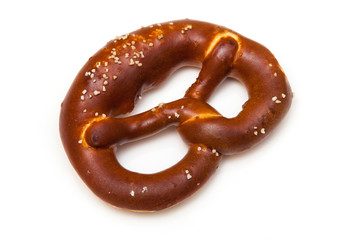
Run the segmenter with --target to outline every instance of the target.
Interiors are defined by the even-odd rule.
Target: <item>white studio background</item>
[[[187,1],[35,1],[3,1],[0,5],[0,59],[1,103],[0,239],[205,239],[212,238],[241,239],[360,239],[360,161],[359,146],[360,126],[359,107],[360,19],[357,1]],[[225,26],[261,43],[272,51],[284,69],[295,95],[290,112],[273,134],[258,146],[248,152],[224,159],[217,172],[199,192],[175,207],[156,213],[135,213],[110,207],[91,193],[72,168],[62,147],[58,131],[60,105],[75,76],[87,59],[110,39],[147,25],[183,18],[202,20]],[[174,128],[153,138],[130,146],[119,154],[120,162],[130,169],[151,173],[166,168],[180,159],[187,149]],[[178,99],[197,76],[198,70],[188,69],[178,73],[160,89],[143,97],[136,111],[143,111],[163,102]],[[245,90],[235,82],[227,81],[216,93],[210,103],[226,116],[234,116],[240,109],[247,96]],[[162,160],[156,160],[163,154]]]

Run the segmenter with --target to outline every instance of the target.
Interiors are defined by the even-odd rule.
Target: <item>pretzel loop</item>
[[[96,195],[112,205],[136,211],[155,211],[169,207],[188,197],[202,186],[215,171],[222,156],[238,153],[255,145],[267,136],[282,119],[290,107],[292,94],[285,75],[273,55],[264,47],[228,29],[207,23],[190,20],[182,20],[150,26],[113,40],[91,58],[80,72],[63,103],[60,118],[60,131],[65,149],[74,167],[85,182]],[[114,153],[117,146],[146,137],[151,136],[170,126],[176,127],[182,138],[189,146],[188,153],[175,165],[163,171],[152,174],[135,173],[124,168],[119,164]],[[201,68],[197,79],[186,92],[183,98],[167,103],[163,103],[145,112],[129,117],[118,117],[132,110],[138,98],[146,91],[159,85],[176,70],[184,66],[197,66]],[[225,118],[205,101],[227,77],[235,78],[247,88],[249,98],[238,115],[233,118]]]

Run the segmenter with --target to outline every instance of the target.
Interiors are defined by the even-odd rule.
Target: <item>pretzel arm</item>
[[[108,147],[117,144],[122,144],[142,138],[154,135],[158,132],[170,126],[178,126],[192,119],[204,117],[216,117],[221,116],[216,110],[206,103],[195,99],[187,98],[183,98],[169,103],[162,103],[150,110],[130,117],[120,118],[107,117],[102,120],[93,122],[85,131],[85,140],[87,144],[93,147]]]
[[[226,38],[217,44],[212,51],[205,58],[203,64],[196,82],[186,91],[185,97],[188,97],[206,101],[210,96],[216,88],[227,76],[231,70],[237,52],[240,46],[235,39],[231,38]]]

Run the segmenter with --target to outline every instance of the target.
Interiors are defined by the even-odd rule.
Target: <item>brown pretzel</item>
[[[62,105],[60,120],[60,132],[64,147],[73,166],[90,189],[103,200],[117,207],[138,211],[155,211],[170,207],[189,196],[201,187],[217,168],[222,155],[235,154],[251,147],[266,137],[282,119],[291,105],[292,93],[285,75],[274,56],[263,46],[228,29],[208,23],[185,19],[178,21],[152,25],[115,39],[109,42],[88,60],[75,79]],[[114,153],[117,146],[149,136],[169,126],[175,126],[184,140],[189,146],[188,152],[184,158],[172,167],[154,174],[141,174],[129,171],[119,164]],[[136,102],[144,92],[159,85],[176,70],[184,66],[196,66],[201,68],[198,78],[187,91],[183,98],[170,103],[160,104],[152,109],[134,116],[126,117],[120,116],[132,111]],[[243,83],[248,92],[249,100],[243,105],[243,109],[235,118],[226,118],[205,102],[218,85],[228,77],[232,77]]]

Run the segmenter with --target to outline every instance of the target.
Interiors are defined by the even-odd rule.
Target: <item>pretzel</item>
[[[91,57],[77,75],[62,104],[60,118],[60,132],[64,148],[74,168],[91,190],[104,201],[114,206],[135,211],[155,211],[165,209],[187,198],[201,187],[217,169],[222,156],[240,153],[258,143],[270,134],[287,112],[291,104],[292,93],[286,77],[274,56],[263,46],[229,29],[208,23],[187,19],[148,26],[109,41],[106,45]],[[116,149],[127,143],[151,136],[168,127],[176,127],[182,138],[189,147],[188,152],[177,164],[163,171],[151,174],[140,174],[126,169],[118,163],[115,153]],[[162,84],[173,72],[184,66],[195,66],[201,68],[197,79],[186,92],[183,98],[167,103],[162,103],[147,111],[133,116],[124,116],[131,111],[143,93]],[[224,117],[206,101],[224,79],[231,77],[237,80],[246,87],[249,97],[237,117],[229,118]]]

